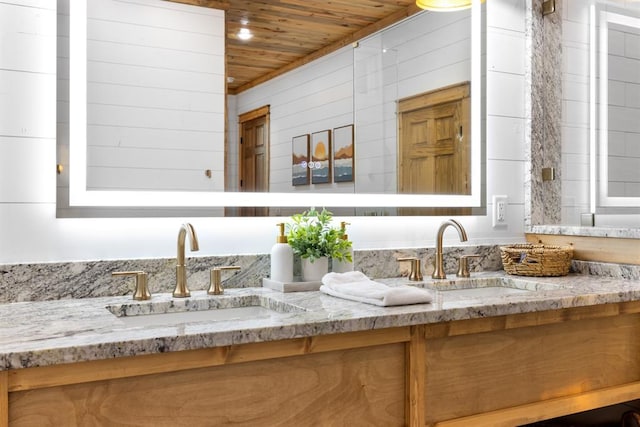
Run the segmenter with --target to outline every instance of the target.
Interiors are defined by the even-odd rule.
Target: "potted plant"
[[[350,249],[353,243],[344,238],[344,230],[332,226],[332,213],[323,208],[321,212],[312,208],[307,211],[291,216],[292,223],[288,224],[288,230],[287,239],[295,254],[301,258],[302,266],[302,277],[304,281],[318,281],[328,270],[328,257],[341,261],[352,261]]]

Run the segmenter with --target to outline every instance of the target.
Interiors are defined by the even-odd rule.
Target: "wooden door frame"
[[[237,167],[238,173],[236,185],[239,191],[242,191],[241,179],[244,175],[244,171],[245,165],[243,159],[244,157],[242,141],[243,135],[243,124],[261,117],[265,118],[266,135],[265,146],[265,154],[267,162],[263,178],[266,182],[268,188],[269,184],[270,176],[270,104],[268,104],[263,106],[238,115],[238,136],[237,140],[238,152],[238,163]],[[268,215],[269,210],[267,207],[264,214]]]
[[[263,116],[265,117],[265,121],[267,140],[265,143],[265,153],[267,160],[267,166],[264,177],[268,185],[270,174],[270,105],[266,105],[256,109],[243,113],[238,116],[238,139],[237,143],[239,148],[238,153],[238,170],[239,172],[237,185],[239,189],[241,189],[240,180],[244,173],[243,153],[242,152],[243,148],[241,142],[243,134],[243,124],[247,122]]]

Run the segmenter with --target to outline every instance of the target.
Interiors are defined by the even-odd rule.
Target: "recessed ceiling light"
[[[241,28],[237,34],[237,37],[242,40],[248,40],[252,38],[254,36],[248,28]]]
[[[227,83],[233,83],[235,80],[235,78],[231,76],[228,76],[226,80],[227,80]]]

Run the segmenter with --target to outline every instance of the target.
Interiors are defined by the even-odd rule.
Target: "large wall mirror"
[[[563,164],[562,187],[562,224],[572,226],[587,225],[592,220],[596,226],[630,228],[640,228],[640,5],[636,2],[595,0],[588,2],[572,2],[565,0],[562,4],[563,79],[562,160]]]
[[[590,84],[597,87],[599,110],[596,125],[598,131],[597,138],[592,144],[596,148],[592,161],[596,163],[597,174],[592,174],[591,183],[597,195],[595,199],[595,211],[616,208],[640,208],[640,10],[631,10],[597,7],[594,11],[595,27],[598,31],[593,38],[597,41],[596,50],[599,54],[593,56],[593,60],[598,62],[597,71],[592,77]],[[640,209],[636,209],[636,213],[640,213]]]
[[[59,159],[68,159],[68,173],[59,179],[58,216],[117,216],[234,215],[239,207],[266,207],[267,215],[282,215],[297,207],[327,206],[344,215],[453,214],[482,214],[485,208],[484,137],[484,5],[478,0],[471,9],[452,13],[421,12],[338,53],[351,59],[346,65],[351,79],[340,89],[348,88],[346,108],[336,120],[336,111],[325,103],[325,117],[314,117],[314,126],[284,126],[288,122],[303,123],[282,111],[301,111],[301,99],[268,99],[260,86],[234,96],[224,96],[224,17],[221,11],[156,0],[96,0],[81,2],[58,0],[60,16],[69,15],[68,34],[63,24],[58,29],[62,47],[67,35],[69,51],[59,50],[58,131]],[[450,126],[450,140],[467,144],[468,164],[464,169],[465,190],[440,189],[435,191],[409,190],[400,195],[399,110],[400,102],[467,84],[468,120]],[[271,107],[269,192],[234,192],[234,158],[237,116],[258,97],[256,107],[267,104]],[[353,144],[350,176],[336,179],[338,168],[333,166],[330,183],[294,185],[292,154],[296,138],[306,135],[311,149],[315,138],[332,137],[333,146]],[[308,88],[297,87],[299,95],[312,94],[317,81],[308,78]],[[440,177],[452,167],[440,165]],[[326,146],[328,156],[336,155]],[[324,103],[321,95],[314,102]]]

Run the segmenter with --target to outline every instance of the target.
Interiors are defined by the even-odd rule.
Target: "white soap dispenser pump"
[[[284,230],[285,224],[283,223],[276,224],[279,228],[279,234],[277,237],[276,242],[272,248],[270,257],[271,261],[271,269],[270,267],[271,280],[286,283],[293,281],[293,251],[287,240]]]
[[[343,273],[355,270],[354,269],[353,258],[353,249],[351,245],[348,250],[352,261],[345,260],[341,261],[334,259],[332,261],[332,271],[338,273]],[[348,240],[348,236],[346,233],[346,225],[349,225],[349,223],[343,221],[341,224],[342,235],[342,239]]]

